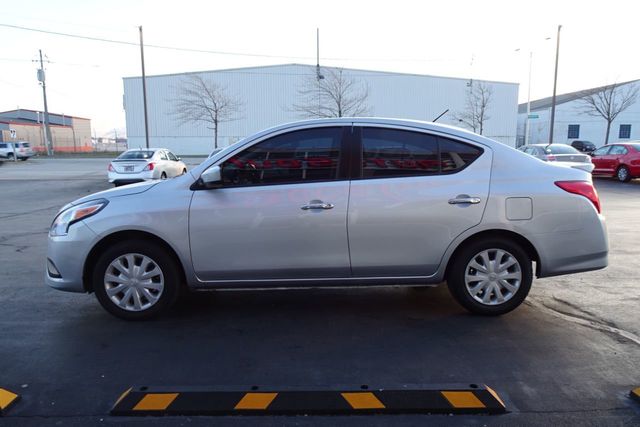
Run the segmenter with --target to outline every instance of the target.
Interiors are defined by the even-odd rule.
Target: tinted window
[[[441,159],[441,168],[442,172],[450,172],[459,170],[470,164],[482,154],[482,150],[476,147],[455,141],[438,137]]]
[[[602,147],[594,151],[593,154],[595,156],[602,156],[607,154],[611,147],[609,146],[604,146],[606,147]]]
[[[178,161],[177,157],[171,152],[167,152],[167,154],[170,160],[174,161]]]
[[[362,133],[363,155],[363,178],[380,177],[390,177],[435,174],[440,172],[438,156],[438,142],[435,136],[419,133],[392,129],[374,128],[363,128]]]
[[[0,148],[6,148],[9,146],[5,143],[0,143]]]
[[[161,160],[168,160],[166,153],[167,152],[161,151],[159,154]]]
[[[222,176],[225,186],[239,186],[273,184],[281,184],[333,180],[337,179],[340,159],[341,128],[318,128],[292,132],[276,136],[267,140],[254,145],[231,158],[222,164]]]
[[[580,153],[576,149],[568,145],[560,144],[552,144],[546,148],[546,152],[548,153],[555,154],[575,154]]]
[[[123,159],[127,160],[138,159],[148,159],[152,157],[154,153],[154,151],[141,150],[136,150],[132,151],[128,151],[121,154],[117,159]]]
[[[627,151],[625,147],[620,145],[616,145],[612,146],[610,151],[609,154],[612,155],[622,155],[627,154]]]
[[[401,130],[378,128],[363,128],[362,133],[363,155],[363,178],[412,176],[427,175],[458,171],[472,162],[482,153],[481,149],[459,142],[428,134]]]

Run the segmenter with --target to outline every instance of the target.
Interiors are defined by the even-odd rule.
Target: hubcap
[[[128,253],[118,257],[110,263],[105,272],[104,281],[106,292],[112,302],[122,309],[129,311],[144,311],[156,304],[162,294],[164,287],[164,279],[162,271],[155,261],[145,255],[134,253]]]
[[[618,171],[618,178],[621,180],[625,180],[627,177],[627,170],[624,168],[620,168]]]
[[[485,305],[497,305],[502,304],[510,300],[517,292],[520,286],[522,278],[522,272],[518,261],[513,255],[506,251],[499,249],[487,249],[475,255],[467,265],[465,272],[465,283],[467,292],[477,301]]]

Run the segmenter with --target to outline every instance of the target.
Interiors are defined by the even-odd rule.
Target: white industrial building
[[[207,154],[213,149],[213,132],[206,123],[181,123],[175,116],[176,102],[181,86],[190,75],[197,75],[207,81],[213,81],[226,88],[228,94],[241,100],[243,107],[239,120],[219,124],[218,146],[225,146],[265,128],[306,118],[292,108],[295,103],[299,101],[300,89],[316,71],[316,66],[296,64],[280,65],[207,71],[188,73],[147,76],[147,101],[149,124],[150,146],[164,147],[183,155]],[[342,69],[343,73],[368,87],[368,116],[415,119],[431,121],[448,109],[448,113],[437,121],[449,124],[459,124],[453,117],[453,113],[463,111],[469,86],[478,82],[466,79],[350,69]],[[518,83],[483,82],[492,88],[492,96],[488,108],[489,118],[484,127],[484,135],[514,147],[516,138]],[[126,114],[126,124],[129,147],[145,147],[142,84],[142,77],[128,77],[124,79],[124,103]]]
[[[590,115],[584,112],[585,103],[580,100],[585,94],[604,90],[607,86],[589,89],[556,96],[556,105],[553,142],[569,144],[576,140],[584,140],[593,142],[597,146],[604,145],[606,133],[607,123],[603,117]],[[549,138],[552,97],[531,101],[530,106],[529,132],[528,139],[528,144],[548,143]],[[640,97],[633,105],[623,112],[613,121],[610,129],[609,142],[636,140],[640,139]],[[527,113],[527,104],[523,103],[518,106],[518,145],[524,145]],[[640,79],[618,84],[619,90],[626,90],[624,86],[640,84]]]

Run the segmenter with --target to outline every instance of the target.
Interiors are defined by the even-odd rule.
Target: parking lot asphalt
[[[131,323],[115,319],[102,310],[92,295],[62,293],[42,284],[48,226],[58,208],[70,200],[110,187],[106,182],[107,159],[34,160],[0,166],[0,387],[19,393],[22,399],[0,418],[0,425],[188,425],[540,425],[640,425],[640,405],[627,397],[630,390],[640,385],[640,274],[637,268],[640,201],[640,180],[625,184],[603,179],[596,180],[609,228],[611,265],[605,270],[535,281],[528,301],[516,311],[498,318],[485,318],[469,315],[452,300],[445,287],[418,289],[405,288],[337,289],[214,292],[187,296],[168,316],[151,322]],[[508,415],[414,415],[305,416],[143,417],[113,417],[108,412],[120,394],[132,386],[203,386],[220,388],[251,386],[331,388],[367,384],[370,388],[474,383],[490,385],[506,403]]]

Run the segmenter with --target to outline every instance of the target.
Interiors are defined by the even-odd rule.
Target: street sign
[[[529,114],[528,117],[530,119],[538,119],[539,117],[539,115],[537,114]]]
[[[14,129],[9,129],[10,131],[10,138],[12,139],[16,139],[16,130]]]

